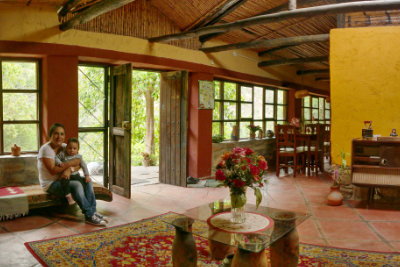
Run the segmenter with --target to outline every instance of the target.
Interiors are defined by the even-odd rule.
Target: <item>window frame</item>
[[[104,68],[104,108],[103,112],[104,116],[103,120],[103,127],[79,127],[79,121],[78,124],[78,139],[80,133],[103,133],[104,139],[103,150],[104,160],[103,171],[104,169],[103,176],[103,184],[106,185],[108,184],[108,157],[109,135],[109,105],[110,83],[110,69],[109,65],[98,63],[89,63],[79,62],[78,67],[78,73],[79,71],[79,67],[87,67]],[[79,96],[79,85],[78,87],[78,98]]]
[[[247,83],[241,83],[233,81],[221,79],[214,79],[214,85],[219,82],[219,90],[215,98],[215,103],[219,103],[219,118],[214,120],[214,113],[213,115],[212,124],[218,123],[219,132],[218,134],[223,136],[225,141],[230,139],[226,138],[226,134],[224,131],[224,123],[231,122],[237,127],[239,139],[247,139],[249,136],[243,137],[240,136],[240,124],[243,122],[247,122],[250,124],[261,122],[262,131],[266,132],[267,123],[272,121],[275,125],[279,122],[283,123],[287,122],[288,110],[288,90],[286,89]],[[255,109],[257,108],[255,105],[255,93],[256,87],[262,90],[262,111],[262,119],[255,119]],[[225,83],[232,83],[236,84],[236,100],[225,100],[224,97]],[[224,103],[236,103],[236,115],[234,119],[224,119]],[[241,100],[241,95],[242,87],[247,87],[252,88],[252,101]],[[252,104],[252,114],[251,118],[243,117],[241,108],[242,104]],[[278,106],[282,106],[286,108],[286,113],[284,119],[280,120],[277,119],[277,112]],[[284,91],[286,94],[286,102],[282,104],[277,104],[278,95],[278,91]],[[273,103],[266,103],[266,90],[273,91],[274,95],[273,99]],[[266,118],[265,114],[266,106],[270,106],[273,105],[273,114],[272,118]]]
[[[41,68],[42,62],[40,59],[28,58],[16,58],[0,57],[0,155],[6,155],[11,154],[11,151],[7,152],[5,147],[4,140],[4,125],[27,124],[35,124],[37,133],[37,145],[36,150],[22,150],[20,154],[37,153],[41,145],[42,135],[41,131],[40,131],[42,119],[42,86],[42,77]],[[4,120],[3,103],[3,93],[13,94],[26,93],[36,93],[36,120],[10,120],[6,121]],[[37,64],[36,65],[36,89],[3,89],[3,62],[33,63]]]
[[[327,97],[308,95],[310,96],[307,96],[302,98],[301,107],[302,121],[306,124],[312,123],[325,124],[330,124],[331,120],[331,113],[330,104],[328,108],[327,105]],[[305,109],[309,109],[310,111],[310,120],[306,120],[304,115],[305,111]],[[314,123],[312,120],[313,109],[314,111],[315,109],[318,113],[318,119],[314,119]],[[323,105],[322,110],[323,119],[321,119],[320,109],[319,105],[321,100],[323,101]],[[313,107],[312,103],[313,99],[318,99],[318,107]],[[305,106],[305,102],[306,98],[310,98],[309,106]],[[326,111],[329,111],[329,119],[326,119]]]

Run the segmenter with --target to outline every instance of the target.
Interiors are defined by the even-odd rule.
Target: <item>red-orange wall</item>
[[[51,125],[56,122],[62,123],[65,127],[66,131],[66,137],[78,137],[78,57],[72,56],[47,56],[42,61],[42,142],[46,142],[48,139],[48,130]]]
[[[189,78],[189,118],[188,141],[188,175],[197,178],[211,176],[212,141],[212,114],[213,110],[198,109],[198,93],[199,85],[198,87],[199,80],[204,80],[213,81],[213,75],[205,73],[190,73]]]

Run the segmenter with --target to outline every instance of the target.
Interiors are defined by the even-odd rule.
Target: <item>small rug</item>
[[[172,266],[171,259],[172,244],[175,232],[173,227],[161,221],[161,218],[170,214],[166,214],[124,225],[107,228],[87,233],[51,239],[24,243],[26,247],[43,266]],[[389,253],[362,251],[344,249],[301,244],[299,266],[341,266],[400,266],[400,253]],[[208,243],[206,239],[195,236],[198,253],[198,266],[218,266],[219,262],[211,260],[207,251]]]
[[[27,195],[20,188],[16,186],[12,186],[8,187],[4,187],[0,188],[0,221],[12,219],[22,216],[27,215],[29,211],[29,207]]]

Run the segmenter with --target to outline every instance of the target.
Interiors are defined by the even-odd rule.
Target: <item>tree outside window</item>
[[[40,117],[39,106],[40,93],[39,86],[39,61],[30,60],[24,60],[4,59],[0,58],[0,67],[1,81],[0,86],[1,96],[0,127],[0,154],[7,154],[11,152],[11,147],[15,144],[21,147],[21,152],[38,152],[40,135],[39,130]]]

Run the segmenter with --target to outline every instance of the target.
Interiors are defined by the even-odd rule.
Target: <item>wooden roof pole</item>
[[[262,61],[258,63],[258,66],[261,67],[274,66],[281,65],[300,64],[307,63],[324,61],[328,61],[330,57],[326,56],[320,56],[320,57],[300,58],[283,59],[266,61]]]
[[[299,70],[295,73],[298,75],[305,75],[322,74],[327,74],[329,73],[329,69],[314,69],[312,70]]]
[[[78,4],[81,0],[68,0],[57,12],[60,17],[62,17],[66,16],[69,11]]]
[[[329,34],[318,34],[320,35],[299,36],[283,38],[268,40],[253,41],[247,42],[237,43],[226,45],[218,46],[203,48],[198,49],[202,51],[208,53],[213,52],[217,52],[235,49],[240,49],[260,47],[288,46],[288,45],[292,46],[301,44],[305,43],[316,42],[323,42],[329,40]]]
[[[147,39],[151,42],[165,42],[173,40],[180,40],[215,33],[224,33],[258,24],[265,24],[293,18],[304,17],[333,14],[363,11],[374,11],[396,9],[400,9],[400,0],[390,0],[386,1],[371,1],[365,2],[361,1],[312,7],[298,9],[290,11],[285,11],[277,13],[257,16],[229,23],[218,25],[204,27],[197,30],[189,31],[188,32],[154,37]]]
[[[212,25],[218,22],[225,16],[229,14],[235,10],[237,8],[244,4],[247,0],[229,0],[228,2],[219,7],[212,13],[202,18],[198,21],[192,25],[186,28],[184,31],[193,30],[197,29],[201,27]]]
[[[285,46],[280,46],[276,47],[263,51],[259,52],[258,55],[260,57],[261,57],[274,52],[285,49],[286,49],[297,45],[283,45]]]
[[[75,16],[69,20],[59,25],[60,30],[65,31],[70,29],[77,25],[82,24],[93,19],[94,18],[102,14],[107,12],[118,8],[134,1],[136,0],[104,0],[88,8]]]

